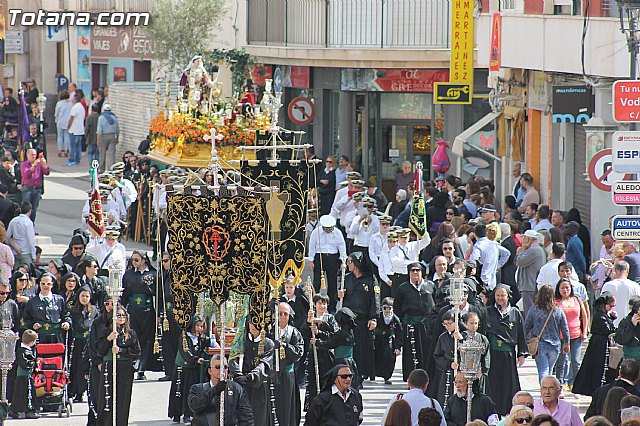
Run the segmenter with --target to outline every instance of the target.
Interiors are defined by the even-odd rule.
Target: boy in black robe
[[[374,332],[374,361],[376,372],[376,376],[382,377],[388,385],[392,384],[390,380],[395,368],[396,357],[400,355],[400,351],[402,347],[402,326],[398,318],[393,311],[394,298],[388,297],[381,302],[382,311],[378,316],[377,326]]]
[[[436,373],[434,379],[434,387],[436,391],[437,400],[441,403],[445,410],[449,399],[454,393],[454,370],[457,370],[458,364],[454,362],[454,339],[462,340],[461,334],[456,331],[455,322],[455,318],[453,312],[447,312],[443,318],[443,324],[446,330],[438,338],[433,352],[436,368]]]
[[[35,389],[32,374],[36,363],[35,344],[38,336],[35,331],[28,329],[22,334],[22,342],[16,352],[16,356],[15,363],[17,371],[16,378],[14,383],[13,398],[9,411],[9,415],[13,418],[19,418],[36,419],[40,417],[37,411],[35,396]]]

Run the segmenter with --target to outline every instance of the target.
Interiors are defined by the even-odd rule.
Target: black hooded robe
[[[489,370],[488,375],[489,388],[487,393],[495,403],[499,414],[504,415],[508,414],[511,408],[513,395],[521,389],[517,367],[517,358],[528,354],[523,325],[523,320],[518,308],[511,305],[503,316],[494,305],[488,307],[487,313],[488,321],[487,337],[489,341],[491,362],[494,367]]]
[[[281,334],[276,346],[274,356],[279,356],[279,371],[275,371],[275,360],[272,378],[275,382],[275,391],[276,413],[278,420],[280,426],[299,426],[301,415],[301,408],[300,393],[296,381],[294,367],[297,361],[301,358],[304,351],[304,344],[302,336],[298,330],[292,326],[288,325]]]
[[[264,345],[264,353],[261,355],[259,351],[260,342],[254,342],[247,336],[244,346],[244,355],[242,359],[242,365],[240,365],[240,358],[235,358],[229,361],[229,372],[236,382],[242,385],[249,399],[256,425],[261,425],[268,426],[273,424],[273,417],[269,381],[269,376],[272,368],[274,347],[273,341],[269,338],[265,338]]]
[[[313,349],[309,343],[311,336],[311,330],[308,323],[301,329],[306,346],[308,345],[307,355],[306,374],[307,380],[305,388],[305,392],[304,411],[308,411],[312,400],[319,394],[316,376],[316,363]],[[321,389],[323,384],[322,379],[332,367],[334,359],[334,356],[331,350],[327,348],[316,346],[318,374]],[[333,315],[326,312],[322,317],[323,322],[317,325],[318,331],[316,338],[324,341],[329,340],[338,329],[338,326]]]
[[[329,376],[325,386],[318,396],[314,399],[305,417],[305,426],[357,426],[362,423],[363,417],[363,408],[362,397],[357,390],[350,388],[346,402],[340,395],[332,393],[332,387],[335,382],[339,369],[347,366],[343,364],[335,366],[329,373]]]

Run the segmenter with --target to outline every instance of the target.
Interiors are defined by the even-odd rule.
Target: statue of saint
[[[184,70],[180,80],[181,94],[181,98],[190,102],[192,108],[197,109],[201,107],[203,102],[208,104],[211,89],[215,86],[215,82],[211,80],[203,64],[202,56],[197,55],[192,58],[189,64]]]

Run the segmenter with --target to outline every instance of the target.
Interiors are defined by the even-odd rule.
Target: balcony
[[[82,12],[96,13],[105,12],[152,12],[152,1],[148,0],[67,0],[67,9]]]
[[[373,49],[445,49],[449,47],[450,29],[450,9],[449,0],[247,0],[247,45],[252,46],[303,48]]]
[[[619,19],[604,17],[591,17],[583,41],[583,16],[516,14],[504,14],[502,18],[502,45],[501,60],[503,68],[516,68],[582,75],[583,71],[581,53],[584,42],[584,72],[588,75],[615,78],[628,76],[630,63],[625,37],[619,30]],[[476,25],[476,34],[485,36],[477,37],[478,59],[478,66],[487,66],[489,57],[492,14],[481,14]]]

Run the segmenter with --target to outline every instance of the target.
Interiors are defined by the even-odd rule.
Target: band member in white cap
[[[336,219],[329,215],[325,215],[320,218],[319,225],[312,233],[309,242],[308,261],[310,262],[309,266],[314,274],[314,285],[316,292],[320,292],[321,278],[321,273],[324,272],[326,280],[328,293],[330,300],[329,311],[335,312],[337,289],[337,278],[340,259],[346,257],[346,247],[343,235],[340,231],[335,228],[336,224]]]

